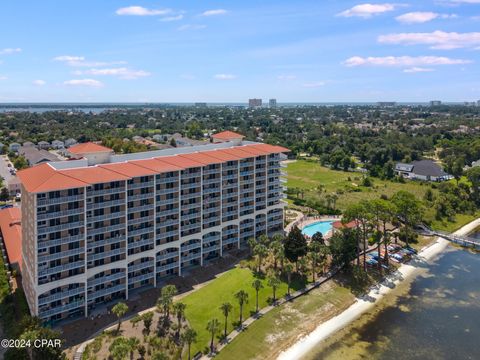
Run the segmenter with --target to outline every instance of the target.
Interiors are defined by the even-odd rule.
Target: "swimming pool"
[[[333,221],[319,221],[306,226],[302,229],[303,236],[304,235],[305,235],[309,237],[312,237],[315,233],[320,232],[324,235],[332,229],[332,225]]]

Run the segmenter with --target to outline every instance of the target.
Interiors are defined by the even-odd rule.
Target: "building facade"
[[[73,162],[70,169],[63,163],[44,164],[18,172],[22,183],[22,229],[23,285],[31,313],[46,321],[55,321],[74,316],[87,316],[97,305],[116,299],[128,299],[129,293],[143,287],[156,286],[170,276],[183,274],[185,270],[193,266],[203,266],[210,260],[221,257],[229,251],[246,245],[249,238],[283,232],[283,194],[281,162],[287,149],[277,146],[255,143],[224,143],[180,149],[173,149],[128,155],[126,162],[122,156],[112,156],[110,163],[86,166],[85,161]]]
[[[269,107],[272,108],[276,108],[277,106],[277,100],[275,99],[269,99]]]
[[[249,103],[249,108],[257,108],[262,107],[262,99],[254,98],[250,99],[249,98],[248,105]]]

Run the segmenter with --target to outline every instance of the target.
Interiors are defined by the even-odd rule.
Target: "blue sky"
[[[447,0],[394,2],[313,0],[200,1],[25,0],[2,2],[0,11],[0,102],[245,102],[250,97],[277,98],[279,102],[384,101],[427,101],[433,99],[448,101],[480,100],[480,0]]]

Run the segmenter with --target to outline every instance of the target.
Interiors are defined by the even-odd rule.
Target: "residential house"
[[[418,161],[415,161],[409,164],[401,163],[397,163],[395,167],[395,173],[399,176],[409,179],[415,180],[432,181],[443,181],[448,180],[453,178],[453,176],[445,172],[438,164],[431,160],[422,160]]]

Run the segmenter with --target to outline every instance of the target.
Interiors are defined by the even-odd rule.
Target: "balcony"
[[[156,180],[156,183],[159,184],[173,183],[178,184],[179,178],[178,176],[175,176],[171,177],[167,177],[161,178]]]
[[[156,235],[156,239],[166,239],[166,238],[179,235],[179,231],[177,230],[173,230],[171,231],[160,233]]]
[[[156,261],[162,261],[166,260],[173,259],[177,258],[179,255],[178,251],[174,251],[176,252],[171,252],[160,255],[161,256],[156,256]]]
[[[174,208],[174,209],[165,210],[161,210],[156,212],[157,216],[164,217],[175,215],[179,214],[179,210],[178,208]]]
[[[84,247],[80,247],[80,248],[64,251],[59,252],[54,254],[44,254],[46,255],[40,254],[38,256],[38,261],[39,263],[49,261],[51,261],[72,256],[83,254],[85,251]]]
[[[101,259],[107,259],[113,256],[118,255],[125,254],[126,251],[125,248],[120,248],[118,249],[110,250],[98,253],[87,253],[87,261],[89,262]]]
[[[96,278],[92,279],[94,280],[88,281],[87,285],[89,289],[97,285],[102,284],[109,283],[120,279],[125,278],[125,272],[118,272],[116,273]]]
[[[119,193],[123,193],[125,192],[125,188],[123,187],[117,187],[119,188],[115,188],[96,190],[87,190],[87,197],[91,197],[100,196],[110,195]]]
[[[199,190],[198,192],[190,193],[185,193],[181,195],[181,197],[182,201],[189,200],[189,199],[201,197],[202,194]]]
[[[90,223],[101,221],[109,220],[119,218],[123,218],[125,217],[125,213],[123,212],[113,212],[115,213],[105,214],[107,215],[102,215],[87,217],[87,222]]]
[[[38,243],[38,249],[46,248],[54,246],[62,245],[76,242],[85,240],[85,236],[84,234],[81,234],[73,236],[68,236],[68,235],[62,238],[53,240],[39,240]]]
[[[109,207],[116,206],[126,205],[126,199],[117,199],[119,200],[114,200],[106,201],[95,203],[87,203],[87,210],[92,210]]]
[[[146,188],[154,186],[155,182],[153,181],[146,181],[148,182],[143,182],[130,184],[128,185],[128,189],[133,189]]]
[[[238,229],[236,228],[231,228],[233,229],[228,229],[223,231],[222,234],[223,236],[227,236],[233,234],[239,235],[238,234]]]
[[[190,220],[193,219],[200,218],[201,215],[200,212],[196,212],[187,214],[181,216],[181,220],[184,221]]]
[[[201,248],[202,245],[201,242],[197,242],[192,244],[191,244],[183,246],[182,244],[181,249],[182,253],[183,252],[187,251]]]
[[[39,268],[38,276],[40,277],[49,275],[57,273],[71,270],[77,268],[84,268],[85,264],[85,263],[84,259],[79,261],[73,262],[53,267]]]
[[[186,256],[182,256],[181,258],[181,262],[183,263],[189,261],[197,259],[199,260],[201,257],[201,252],[197,252],[197,253],[190,254]]]
[[[151,260],[149,261],[148,261],[133,265],[129,266],[128,267],[128,273],[132,273],[133,272],[138,271],[149,268],[151,267],[153,272],[154,262],[155,261]]]
[[[68,230],[84,226],[84,222],[82,221],[78,221],[76,222],[72,222],[53,226],[39,227],[38,230],[38,234],[40,235],[55,232],[66,230]]]
[[[225,181],[228,180],[233,180],[238,178],[238,174],[236,173],[233,174],[223,175],[222,179]]]
[[[182,225],[181,228],[182,232],[187,231],[194,229],[196,229],[200,230],[201,224],[200,222],[198,223],[186,225]]]
[[[134,230],[129,230],[128,233],[127,232],[129,238],[132,237],[150,233],[152,233],[154,232],[154,228],[153,226],[149,226],[151,227],[142,228]]]
[[[178,262],[174,262],[176,263],[165,264],[167,265],[157,266],[156,270],[157,272],[157,273],[170,270],[173,269],[178,269],[179,265]]]
[[[38,301],[38,305],[39,307],[46,304],[65,298],[81,294],[84,294],[85,290],[83,287],[79,287],[74,289],[58,292],[45,297],[39,297]]]
[[[106,225],[102,227],[96,228],[91,228],[87,229],[87,233],[89,236],[93,236],[98,234],[107,233],[120,230],[124,230],[126,226],[125,222],[122,224],[110,225]]]
[[[83,307],[85,303],[84,300],[79,300],[61,306],[55,307],[45,311],[40,310],[39,308],[39,317],[41,318],[45,318],[71,310],[78,308]]]
[[[205,175],[216,174],[220,172],[220,168],[217,168],[213,169],[204,169],[203,171],[203,175]]]
[[[167,219],[169,220],[161,221],[157,221],[156,227],[157,229],[165,227],[179,224],[179,220],[177,219]]]
[[[182,180],[186,179],[190,179],[201,176],[201,171],[197,171],[189,173],[186,172],[182,172],[181,176]]]
[[[244,170],[242,171],[241,169],[240,173],[240,176],[249,176],[254,174],[253,168],[252,170]]]
[[[231,238],[225,239],[222,241],[222,245],[225,246],[225,245],[234,244],[234,243],[237,244],[239,240],[239,238],[237,237],[233,237]]]
[[[154,220],[154,216],[152,215],[149,216],[141,217],[133,219],[129,219],[128,221],[128,225],[134,225],[144,223],[153,222]]]
[[[140,194],[130,195],[128,197],[128,201],[135,201],[147,199],[153,199],[155,194],[153,191],[152,192]]]
[[[238,210],[234,210],[230,211],[225,211],[222,213],[222,217],[238,216]]]
[[[221,190],[220,186],[216,187],[210,188],[204,188],[203,193],[204,195],[214,193],[220,192]]]
[[[93,291],[88,293],[87,298],[88,298],[88,302],[91,302],[91,300],[95,300],[97,298],[115,293],[120,291],[124,291],[126,289],[126,285],[124,284],[120,284],[115,286],[104,288],[105,289],[95,290]]]
[[[149,279],[153,279],[155,275],[152,269],[152,272],[135,276],[131,277],[128,278],[128,281],[129,285],[135,283]]]
[[[178,202],[178,197],[173,197],[175,198],[161,200],[157,200],[156,203],[157,206],[163,206],[173,204],[177,204]]]
[[[240,237],[241,239],[250,238],[254,236],[255,232],[252,230],[248,231],[245,232],[241,233],[240,232]]]
[[[179,188],[177,187],[173,187],[175,188],[167,188],[161,189],[156,191],[156,195],[163,195],[175,193],[179,191]]]
[[[118,236],[103,240],[97,241],[89,241],[87,244],[87,250],[93,249],[97,247],[104,246],[112,245],[118,243],[125,241],[126,239],[124,235],[120,235],[122,236]]]
[[[128,243],[128,250],[136,249],[143,246],[150,246],[150,244],[153,248],[154,244],[154,239],[152,238],[150,239],[145,239]]]
[[[69,210],[58,211],[43,213],[38,213],[37,216],[37,220],[46,220],[54,218],[59,218],[63,217],[76,215],[80,215],[84,213],[85,208],[81,207],[78,208]]]
[[[207,253],[219,250],[221,246],[220,243],[214,243],[212,244],[207,245],[209,246],[204,246],[203,251],[204,256]]]
[[[220,212],[221,208],[220,206],[215,206],[217,207],[205,208],[203,210],[203,215],[211,214],[213,213]]]
[[[194,202],[196,203],[182,204],[182,210],[187,210],[195,208],[199,208],[199,210],[202,206],[202,203],[200,202]]]
[[[37,202],[37,206],[46,206],[51,205],[60,204],[78,201],[82,201],[84,200],[84,196],[85,195],[81,194],[80,195],[76,195],[59,197],[54,198],[38,199]]]

